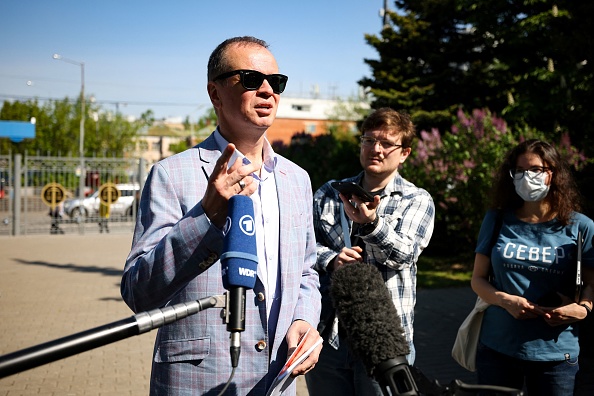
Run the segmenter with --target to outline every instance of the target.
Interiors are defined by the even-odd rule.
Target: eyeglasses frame
[[[533,177],[527,174],[527,172],[531,172],[535,173],[536,172],[538,174],[535,176],[551,171],[552,169],[548,167],[540,166],[535,166],[528,169],[522,170],[518,170],[518,168],[510,168],[509,170],[509,174],[513,181],[514,180],[520,180],[527,176],[528,177],[533,181]],[[514,174],[522,172],[522,176],[520,178],[516,178]],[[538,171],[534,170],[538,168],[539,168]]]
[[[384,140],[376,139],[370,136],[368,136],[362,135],[364,136],[360,136],[360,142],[361,146],[366,147],[373,147],[378,143],[379,143],[381,148],[385,151],[392,150],[392,149],[396,150],[405,147],[401,144],[395,144],[386,140]],[[390,146],[385,148],[384,143],[384,142],[390,144]],[[367,139],[369,143],[373,142],[372,144],[367,144],[363,141]]]

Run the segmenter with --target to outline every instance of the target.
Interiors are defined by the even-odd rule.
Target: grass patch
[[[461,287],[470,286],[474,256],[460,256],[450,257],[426,255],[421,255],[417,263],[417,276],[418,288],[438,288]]]

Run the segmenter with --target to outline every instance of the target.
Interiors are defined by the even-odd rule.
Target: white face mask
[[[548,173],[543,171],[540,175],[534,172],[526,171],[523,177],[518,180],[514,179],[513,181],[516,193],[525,201],[533,202],[543,200],[547,195],[551,186],[545,184],[545,182]]]

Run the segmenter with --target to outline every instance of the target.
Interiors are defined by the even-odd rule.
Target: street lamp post
[[[85,119],[85,115],[84,76],[84,71],[85,63],[66,58],[58,54],[53,54],[53,59],[60,60],[75,65],[80,66],[81,74],[81,116],[79,138],[79,147],[80,169],[79,192],[80,205],[82,207],[84,198],[85,183],[86,175],[84,157],[84,140],[85,132],[84,127]],[[82,209],[79,214],[83,215]]]

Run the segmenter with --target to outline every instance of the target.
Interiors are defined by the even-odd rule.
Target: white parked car
[[[134,212],[134,206],[139,196],[140,189],[138,184],[115,184],[120,192],[120,198],[110,206],[110,216],[118,215],[125,216],[132,216]],[[81,206],[79,198],[68,199],[64,201],[64,211],[70,218],[77,218],[81,216],[85,217],[98,215],[100,206],[99,189],[90,196],[84,199]]]

